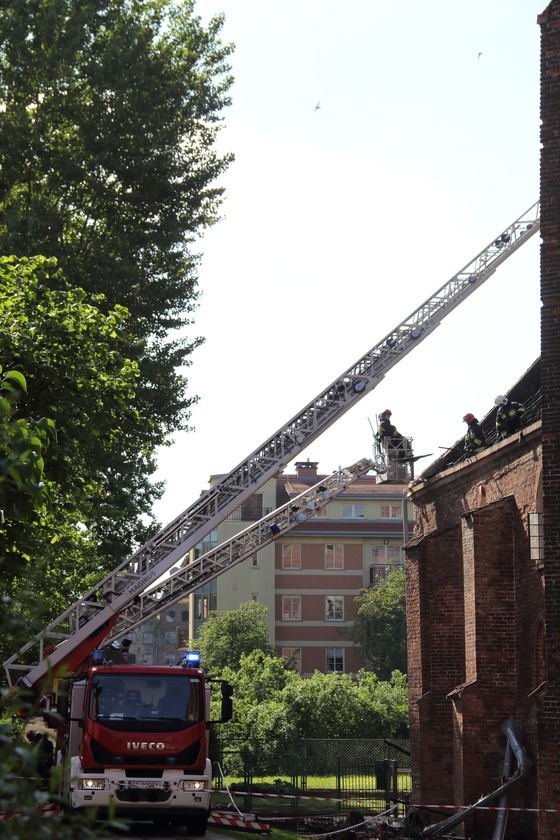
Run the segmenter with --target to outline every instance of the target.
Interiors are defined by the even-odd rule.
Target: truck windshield
[[[129,723],[135,721],[162,721],[175,722],[181,725],[201,721],[203,709],[201,683],[199,679],[181,674],[154,678],[148,675],[130,673],[126,674],[121,673],[115,674],[95,674],[92,680],[90,699],[90,714],[93,719],[103,723],[123,721]]]

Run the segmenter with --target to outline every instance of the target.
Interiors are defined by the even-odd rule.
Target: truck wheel
[[[207,825],[209,816],[207,812],[203,812],[187,817],[186,824],[188,835],[203,837],[206,833]]]

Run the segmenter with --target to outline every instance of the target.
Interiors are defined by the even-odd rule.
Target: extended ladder
[[[112,631],[120,612],[184,558],[190,550],[268,480],[281,472],[287,464],[377,385],[389,370],[432,332],[446,316],[492,275],[497,267],[538,231],[540,224],[538,201],[504,230],[484,249],[427,300],[309,403],[296,415],[178,517],[121,564],[110,576],[115,583],[110,603],[103,602],[103,582],[89,594],[99,596],[97,606],[82,607],[83,601],[64,613],[57,622],[69,625],[63,636],[71,648],[70,636],[87,623],[91,648]],[[14,669],[19,653],[4,663],[5,670]],[[82,640],[77,656],[87,649],[87,640]],[[56,653],[50,656],[56,666]],[[23,681],[30,686],[27,676]]]
[[[385,465],[364,459],[346,468],[340,469],[214,549],[172,571],[146,590],[139,591],[115,616],[110,634],[113,638],[123,635],[178,601],[186,597],[203,583],[211,580],[271,543],[278,537],[315,516],[354,481],[370,471],[382,472]],[[29,687],[37,685],[52,670],[78,666],[90,637],[93,617],[106,610],[119,593],[136,585],[135,577],[123,570],[112,573],[54,621],[16,654],[4,663],[10,686],[24,675],[20,684]],[[78,648],[78,659],[68,659]]]

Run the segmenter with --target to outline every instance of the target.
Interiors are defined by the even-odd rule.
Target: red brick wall
[[[541,321],[544,537],[546,572],[545,606],[546,610],[546,662],[547,680],[539,722],[538,741],[539,804],[541,808],[558,807],[560,801],[560,484],[558,480],[560,473],[560,214],[560,1],[553,0],[539,19],[541,27],[541,238],[541,298],[542,302]],[[552,818],[543,815],[540,821],[539,840],[560,836],[558,817]]]
[[[535,723],[538,707],[536,655],[539,623],[545,613],[542,574],[530,558],[528,539],[528,514],[537,510],[540,476],[540,429],[538,423],[521,434],[498,444],[482,454],[415,487],[415,543],[407,551],[407,601],[412,765],[415,803],[471,804],[497,788],[502,773],[506,739],[500,727],[511,714],[524,745],[535,755],[536,749]],[[510,803],[527,808],[535,798],[535,776],[512,791]],[[536,817],[511,815],[509,825],[522,831],[525,838],[536,837]],[[478,814],[476,832],[488,831],[496,815]]]

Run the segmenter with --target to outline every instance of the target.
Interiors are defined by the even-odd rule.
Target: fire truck
[[[267,481],[282,472],[286,465],[377,385],[389,370],[428,336],[455,307],[482,285],[504,261],[540,229],[538,202],[497,235],[487,247],[244,460],[175,519],[3,663],[9,685],[36,699],[48,724],[56,730],[57,762],[63,769],[62,796],[71,809],[95,808],[101,814],[110,809],[131,818],[186,824],[189,834],[204,835],[209,813],[212,770],[208,752],[211,689],[216,687],[189,654],[176,666],[128,665],[124,652],[128,633],[281,536],[314,516],[358,477],[374,470],[379,480],[410,480],[413,457],[409,448],[400,461],[379,448],[375,460],[366,459],[340,470],[207,553],[197,556],[194,547]],[[232,711],[231,686],[219,680],[221,694],[221,722],[230,719]]]

